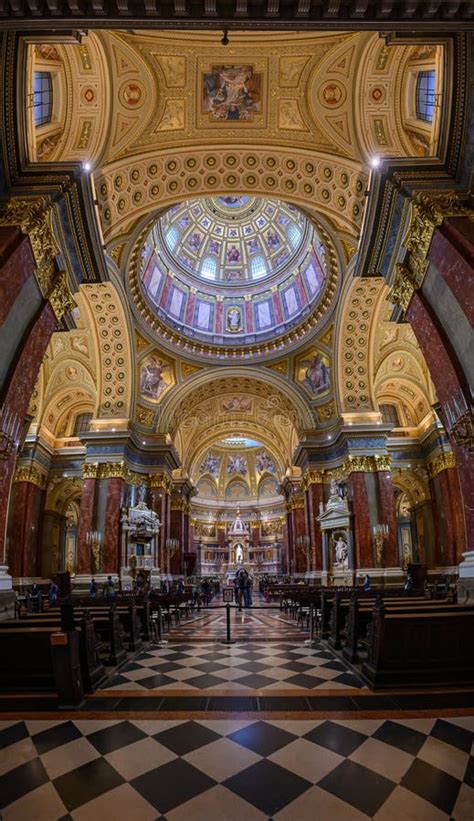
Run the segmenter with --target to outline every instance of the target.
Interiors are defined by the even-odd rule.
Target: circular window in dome
[[[328,275],[326,249],[314,224],[295,206],[278,200],[241,195],[229,195],[189,200],[177,204],[163,212],[151,227],[140,253],[139,274],[142,292],[149,310],[159,320],[182,337],[219,346],[239,346],[257,344],[265,340],[274,340],[310,315],[322,297]]]

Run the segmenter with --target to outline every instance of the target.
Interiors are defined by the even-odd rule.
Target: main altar
[[[254,575],[279,573],[280,563],[280,546],[277,542],[254,545],[251,536],[250,527],[242,518],[238,509],[235,518],[227,528],[224,545],[220,547],[200,547],[200,561],[201,575],[219,575],[221,579],[229,581],[234,578],[239,569],[244,568]]]

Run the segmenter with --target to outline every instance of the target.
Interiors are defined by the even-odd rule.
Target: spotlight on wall
[[[376,156],[371,157],[369,161],[370,166],[373,168],[378,168],[380,165],[381,161],[379,156],[375,155]]]
[[[91,163],[87,161],[84,161],[82,165],[84,171],[86,172],[90,172],[92,169]]]
[[[221,38],[221,45],[226,46],[229,44],[228,31],[226,28],[224,28],[222,40]]]

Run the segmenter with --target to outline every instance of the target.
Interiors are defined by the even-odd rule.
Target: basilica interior
[[[55,683],[62,699],[55,658],[87,630],[34,612],[36,591],[47,601],[57,581],[60,601],[89,606],[100,630],[94,599],[112,585],[118,611],[146,592],[158,605],[158,633],[137,657],[110,653],[105,689],[90,688],[86,702],[68,695],[62,716],[51,693],[40,702],[28,668],[0,679],[0,805],[6,819],[44,819],[115,818],[120,810],[132,818],[282,818],[473,819],[474,668],[472,661],[435,675],[428,642],[465,653],[464,634],[472,636],[474,580],[473,385],[474,381],[472,156],[474,148],[472,2],[452,2],[362,2],[298,2],[284,14],[277,1],[261,13],[238,0],[231,20],[220,21],[216,3],[159,5],[150,0],[110,3],[6,2],[0,5],[2,104],[0,239],[0,613],[0,648],[7,663],[22,651],[17,634],[34,649],[34,630],[50,632]],[[449,602],[426,628],[420,672],[398,660],[384,679],[375,661],[354,668],[363,650],[339,651],[337,608],[355,600],[367,577],[385,614],[407,586],[425,597],[443,589]],[[227,663],[215,648],[225,631],[224,593],[233,586],[229,618],[238,643],[226,652],[246,654],[246,673],[218,677],[215,666]],[[241,573],[252,579],[254,616],[238,597]],[[411,701],[394,688],[423,688]],[[192,604],[180,614],[179,596],[185,589]],[[325,606],[334,607],[325,646]],[[172,677],[171,664],[198,675]],[[25,609],[37,625],[19,625]],[[294,679],[281,675],[283,657]],[[429,687],[444,690],[437,702]],[[370,695],[382,685],[390,695]]]

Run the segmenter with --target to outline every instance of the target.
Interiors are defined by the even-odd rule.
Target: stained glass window
[[[33,96],[34,118],[36,127],[49,123],[52,117],[53,95],[51,72],[35,72],[34,79],[34,92]]]

